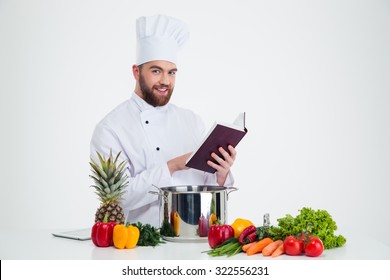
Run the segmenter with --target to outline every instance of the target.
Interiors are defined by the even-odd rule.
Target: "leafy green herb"
[[[138,227],[140,234],[139,239],[137,245],[140,246],[153,246],[153,247],[161,243],[166,243],[161,240],[160,230],[154,227],[149,224],[143,224],[140,222],[136,222],[138,223],[134,223],[131,225]]]
[[[169,222],[167,218],[165,218],[163,222],[162,227],[160,229],[160,234],[164,236],[171,237],[176,237],[176,234],[174,230],[172,225]]]
[[[341,235],[337,236],[333,233],[337,230],[337,226],[331,215],[325,210],[316,210],[306,207],[299,210],[300,213],[294,218],[292,215],[288,214],[283,218],[277,219],[278,223],[278,227],[270,227],[268,231],[271,237],[275,240],[279,239],[283,240],[290,235],[296,236],[302,233],[307,233],[321,239],[325,249],[329,249],[343,246],[346,242],[346,238]]]
[[[256,236],[256,241],[258,241],[264,238],[269,237],[270,234],[269,233],[271,227],[269,226],[261,226],[256,228],[257,238]]]

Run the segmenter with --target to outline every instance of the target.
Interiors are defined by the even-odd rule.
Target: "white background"
[[[390,1],[248,1],[174,1],[34,0],[0,0],[0,155],[1,221],[0,228],[65,229],[91,226],[99,203],[90,185],[89,144],[94,126],[111,109],[129,97],[134,88],[131,67],[135,60],[135,20],[140,16],[161,13],[180,18],[190,26],[191,38],[181,55],[176,86],[172,103],[189,108],[201,115],[208,126],[216,120],[232,121],[239,112],[246,111],[248,134],[237,148],[238,156],[233,171],[239,191],[229,195],[229,223],[237,217],[248,218],[261,225],[263,213],[270,213],[272,222],[288,213],[295,216],[302,207],[328,210],[339,226],[338,234],[358,233],[371,235],[389,245],[388,236],[390,229],[390,112]]]

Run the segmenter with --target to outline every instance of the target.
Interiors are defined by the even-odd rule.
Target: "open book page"
[[[234,125],[243,129],[245,129],[245,112],[241,113],[237,116],[237,117],[233,123]]]
[[[240,113],[237,117],[233,123],[217,122],[214,123],[208,132],[203,138],[203,140],[199,146],[196,150],[198,150],[203,143],[210,135],[215,129],[217,126],[218,125],[242,131],[244,132],[245,130],[245,113]],[[191,157],[186,161],[188,162]],[[195,151],[194,153],[191,155],[194,155]]]
[[[228,146],[231,145],[234,147],[238,144],[245,135],[247,131],[245,127],[245,113],[240,113],[233,124],[222,123],[220,122],[213,125],[206,136],[199,146],[189,158],[186,163],[186,166],[197,169],[202,170],[206,172],[214,173],[216,170],[211,167],[207,164],[207,161],[210,160],[215,162],[211,155],[213,152],[222,157],[223,157],[218,150],[220,146],[221,147],[228,151]]]

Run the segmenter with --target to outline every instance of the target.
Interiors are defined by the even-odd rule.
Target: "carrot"
[[[281,240],[277,240],[269,244],[265,247],[264,248],[262,251],[263,256],[271,256],[272,253],[282,244],[283,244],[283,241]]]
[[[285,252],[284,249],[284,244],[282,243],[272,254],[272,255],[270,256],[275,257],[279,256]]]
[[[248,256],[250,256],[254,254],[259,253],[262,251],[264,247],[273,242],[273,240],[271,238],[267,237],[265,238],[264,238],[252,245],[246,252]]]
[[[253,245],[257,242],[252,242],[247,244],[246,244],[242,246],[242,250],[245,252]]]

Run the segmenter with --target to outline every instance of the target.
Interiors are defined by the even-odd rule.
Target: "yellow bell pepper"
[[[137,244],[139,239],[140,233],[138,227],[134,226],[131,225],[127,226],[120,224],[119,224],[114,227],[113,234],[113,242],[115,247],[119,249],[125,249],[123,248],[129,249],[134,248]]]
[[[210,215],[209,222],[209,227],[211,227],[211,225],[219,223],[218,222],[218,221],[217,217],[215,213],[213,213]]]
[[[173,228],[176,236],[180,235],[179,234],[180,224],[180,217],[178,212],[176,210],[173,214]]]
[[[234,231],[234,237],[236,238],[240,237],[239,236],[243,231],[243,230],[249,226],[254,226],[254,224],[249,220],[244,219],[240,218],[238,218],[230,225],[233,227]]]

